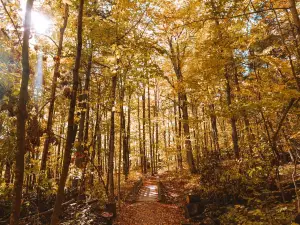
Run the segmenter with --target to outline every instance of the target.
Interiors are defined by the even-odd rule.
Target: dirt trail
[[[179,225],[186,221],[185,220],[182,209],[178,206],[174,204],[165,204],[158,202],[158,195],[157,178],[150,178],[145,180],[141,189],[140,188],[138,199],[136,203],[130,204],[124,204],[117,218],[114,223],[115,225],[119,224],[120,225]]]

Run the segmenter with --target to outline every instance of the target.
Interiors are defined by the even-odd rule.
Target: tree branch
[[[21,47],[22,47],[22,43],[20,35],[18,31],[17,26],[13,20],[11,16],[6,7],[5,2],[4,4],[3,0],[1,0],[1,2],[5,11],[7,15],[10,19],[12,23],[18,38],[18,41]]]

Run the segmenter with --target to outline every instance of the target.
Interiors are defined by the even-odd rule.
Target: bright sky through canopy
[[[51,25],[51,21],[48,17],[41,13],[34,11],[32,11],[32,26],[35,32],[39,34],[46,34]],[[22,0],[21,3],[21,10],[22,18],[24,19],[25,12],[26,8],[26,0]]]

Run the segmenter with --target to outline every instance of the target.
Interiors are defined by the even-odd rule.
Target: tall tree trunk
[[[115,201],[114,188],[114,172],[113,174],[114,166],[114,162],[115,142],[115,103],[116,95],[117,79],[117,75],[113,75],[112,80],[111,95],[110,97],[112,102],[111,113],[110,135],[109,143],[109,147],[108,166],[108,182],[107,187],[108,185],[108,191],[109,195],[108,196],[108,200],[110,203],[114,203]]]
[[[74,119],[76,104],[77,93],[79,81],[79,71],[81,59],[82,45],[82,24],[83,14],[84,0],[80,0],[79,5],[78,14],[77,37],[77,46],[75,63],[73,73],[73,81],[72,92],[70,102],[68,117],[68,127],[67,132],[66,145],[64,155],[62,172],[60,178],[56,199],[51,220],[51,225],[55,225],[59,223],[59,216],[61,212],[61,207],[64,197],[64,191],[65,185],[68,175],[69,167],[71,159],[71,149],[75,140],[77,129]]]
[[[175,48],[173,45],[173,40],[172,38],[168,40],[171,54],[170,53],[171,62],[179,84],[180,85],[178,94],[179,102],[182,112],[183,124],[183,128],[185,139],[186,156],[190,172],[195,174],[196,170],[196,169],[193,156],[191,139],[189,123],[188,106],[187,96],[186,91],[184,87],[183,81],[182,66],[181,55],[179,47],[179,46],[178,42]]]
[[[157,174],[158,166],[158,152],[159,142],[159,138],[158,140],[159,136],[158,117],[159,108],[158,89],[158,85],[156,82],[155,95],[155,116],[156,120],[155,125],[155,134],[156,136],[155,141],[156,139],[155,148],[155,164],[156,172]]]
[[[127,129],[126,135],[124,135],[123,140],[123,172],[125,176],[125,180],[129,179],[128,178],[129,172],[130,163],[129,165],[130,146],[130,128],[131,110],[130,106],[131,100],[131,94],[129,94],[128,101],[128,107]]]
[[[63,41],[65,29],[66,29],[69,15],[69,8],[68,4],[65,4],[64,20],[63,25],[60,29],[60,34],[59,41],[56,58],[55,59],[54,71],[51,90],[50,103],[49,108],[47,125],[46,132],[46,139],[45,139],[43,151],[42,156],[40,169],[42,172],[45,171],[49,149],[51,136],[52,136],[52,127],[54,111],[55,96],[56,94],[57,80],[60,74],[60,60],[62,55]]]
[[[85,153],[88,137],[89,113],[88,100],[88,96],[90,83],[90,79],[92,67],[93,49],[92,44],[91,44],[86,74],[84,88],[82,92],[79,96],[79,109],[81,110],[80,115],[79,127],[78,132],[78,140],[79,146],[76,153],[76,157],[75,162],[78,167],[84,170],[85,167],[87,162],[87,156]]]
[[[20,91],[18,104],[17,121],[17,150],[15,154],[16,163],[15,168],[15,181],[14,183],[12,208],[10,218],[10,225],[15,225],[19,224],[20,210],[21,208],[22,192],[24,177],[24,166],[25,144],[25,126],[27,118],[27,109],[26,109],[28,98],[28,85],[30,72],[29,57],[29,44],[31,21],[31,12],[33,4],[33,0],[27,0],[25,17],[23,38],[22,51],[22,78]]]
[[[96,156],[96,152],[99,154],[101,150],[100,151],[101,145],[101,140],[100,142],[101,136],[99,127],[100,121],[100,106],[99,102],[97,102],[96,109],[96,117],[94,134],[92,142],[92,146],[91,161],[94,164],[92,165],[96,165],[95,160]],[[91,170],[90,181],[90,183],[91,188],[94,182],[94,175],[95,167],[93,166]],[[102,171],[99,166],[99,160],[100,156],[101,155],[97,155],[98,158],[97,163],[97,168],[100,172],[101,173]]]
[[[124,105],[125,89],[125,84],[124,86],[125,80],[123,77],[120,77],[119,87],[120,91],[119,99],[120,101],[120,126],[119,145],[119,149],[118,168],[118,206],[120,209],[121,203],[121,166],[122,150],[123,148],[123,151],[126,149],[126,144],[125,125]],[[123,162],[123,171],[125,170],[124,167],[124,159]],[[124,153],[123,153],[123,157],[124,157]]]
[[[205,109],[203,105],[202,112],[203,128],[203,149],[205,154],[208,154],[208,141],[207,128],[205,114]]]
[[[152,139],[151,122],[151,112],[150,95],[150,86],[149,77],[148,80],[148,117],[149,139],[150,157],[151,173],[152,177],[154,174],[153,153],[153,146]]]
[[[189,119],[187,101],[187,97],[185,92],[180,92],[182,93],[179,93],[180,104],[182,112],[183,124],[183,128],[185,139],[186,154],[187,160],[189,167],[191,173],[195,173],[196,171],[192,150],[192,146],[190,134]]]
[[[138,112],[137,110],[138,118],[138,131],[139,141],[139,145],[140,161],[141,171],[143,174],[144,169],[144,165],[143,150],[142,137],[141,132],[140,115],[140,99],[138,95],[138,104],[137,108]]]
[[[249,153],[252,157],[253,153],[253,146],[252,142],[256,139],[251,131],[249,119],[248,119],[246,110],[244,109],[243,108],[242,113],[243,117],[245,126],[247,141],[248,141]],[[239,83],[238,72],[237,73],[237,68],[235,67],[234,77],[234,81],[236,88],[237,92],[240,93],[241,91]]]
[[[195,120],[194,131],[195,143],[196,157],[196,166],[197,170],[199,169],[200,157],[199,158],[200,152],[200,138],[199,121],[198,108],[199,107],[195,106],[193,112],[194,110],[194,114],[196,121]]]
[[[8,187],[11,181],[11,175],[12,161],[11,161],[8,159],[6,159],[5,166],[4,178],[6,186],[7,187]]]
[[[238,159],[240,158],[240,151],[238,141],[238,136],[236,124],[236,119],[235,115],[232,115],[230,119],[230,122],[232,131],[232,135],[233,147],[235,158]],[[229,75],[227,70],[225,74],[226,82],[226,90],[227,100],[227,104],[229,108],[231,107],[232,99],[232,95],[231,91],[230,80]]]
[[[92,150],[91,154],[90,159],[92,166],[91,171],[90,169],[89,183],[90,187],[92,187],[94,179],[94,175],[95,167],[94,168],[95,162],[96,150],[98,133],[99,129],[99,105],[97,102],[96,111],[96,117],[95,121],[94,132],[93,134],[91,146],[92,146]],[[99,170],[99,166],[97,169]]]
[[[175,99],[174,101],[174,106],[175,124],[176,141],[177,157],[177,161],[179,169],[182,170],[183,168],[182,161],[181,144],[181,127],[178,126],[181,126],[180,116],[178,116],[178,121],[177,119],[177,105]],[[180,111],[178,115],[181,115]],[[180,107],[178,107],[179,111],[180,109]]]
[[[214,104],[210,104],[209,107],[210,111],[210,115],[212,131],[212,136],[214,147],[215,153],[219,155],[220,157],[220,150],[218,134],[217,124],[217,120],[215,112],[215,108]]]
[[[146,119],[146,114],[145,116],[146,111],[145,94],[146,90],[145,85],[143,85],[143,89],[142,102],[142,118],[143,116],[142,120],[143,134],[143,173],[146,174],[147,172],[147,163],[146,146],[146,129],[145,131],[146,123],[145,125]]]

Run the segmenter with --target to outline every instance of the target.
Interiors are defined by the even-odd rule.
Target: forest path
[[[179,225],[186,221],[185,220],[182,209],[180,209],[178,205],[172,204],[165,204],[158,202],[158,188],[157,183],[158,181],[156,177],[150,177],[145,180],[139,192],[137,202],[132,204],[124,204],[121,209],[116,220],[114,222],[115,225],[119,224],[120,225]]]
[[[158,197],[158,193],[157,178],[155,177],[150,177],[150,178],[144,181],[143,184],[143,185],[139,191],[138,196],[137,202],[156,202],[159,200]]]

